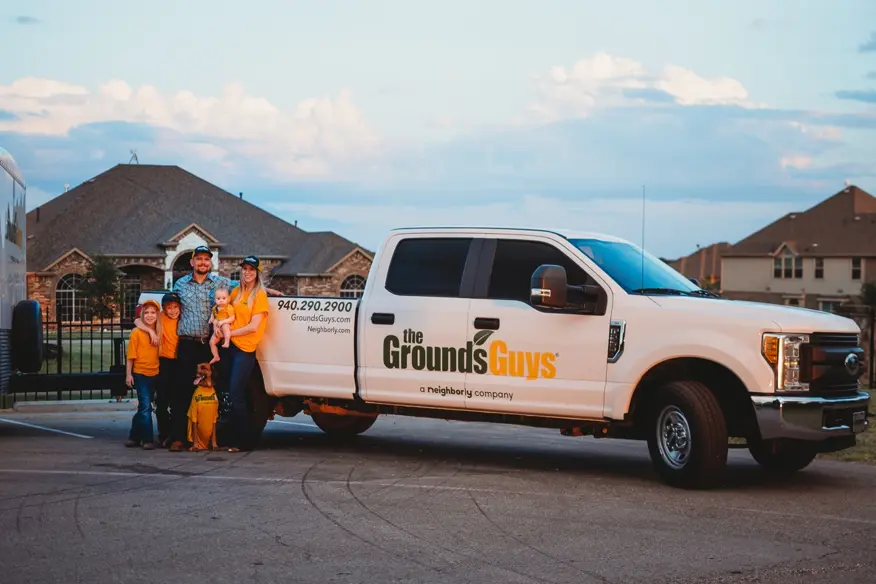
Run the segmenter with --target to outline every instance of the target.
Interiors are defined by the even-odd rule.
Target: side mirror
[[[607,294],[599,285],[568,286],[566,271],[562,266],[546,264],[538,267],[531,276],[530,304],[536,308],[544,308],[574,314],[604,314],[607,306]]]
[[[545,264],[538,267],[531,276],[531,284],[530,303],[535,307],[558,308],[565,308],[567,304],[567,291],[568,287],[566,271],[562,266]]]
[[[697,278],[692,278],[694,277],[688,279],[692,282],[692,283],[698,287],[701,287],[699,282]]]

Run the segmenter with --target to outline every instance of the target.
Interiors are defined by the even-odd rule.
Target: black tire
[[[43,332],[41,306],[36,300],[24,300],[17,303],[13,310],[11,338],[12,358],[13,368],[24,373],[36,373],[41,370],[43,363]]]
[[[363,433],[372,427],[376,420],[377,416],[342,415],[313,412],[311,416],[315,424],[324,432],[330,436],[338,438],[350,438]]]
[[[647,439],[650,456],[657,473],[663,482],[675,487],[693,489],[702,489],[714,487],[722,481],[726,469],[728,450],[728,436],[725,419],[716,396],[703,383],[692,381],[673,381],[659,387],[649,413]],[[673,432],[665,437],[664,430],[674,421]],[[673,459],[671,450],[674,444],[681,455]]]
[[[790,474],[801,470],[808,466],[816,457],[818,453],[815,445],[804,442],[794,441],[785,442],[774,440],[758,441],[752,441],[749,447],[749,451],[756,462],[766,471],[777,474]]]

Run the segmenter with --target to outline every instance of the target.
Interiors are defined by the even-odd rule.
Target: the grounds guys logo
[[[557,355],[553,352],[538,352],[513,350],[503,341],[497,338],[487,343],[494,331],[486,330],[480,331],[463,347],[424,346],[424,332],[407,329],[403,331],[401,340],[397,335],[388,335],[383,342],[383,364],[389,369],[407,369],[484,374],[489,373],[496,376],[524,377],[528,379],[553,378],[557,375],[555,363]]]

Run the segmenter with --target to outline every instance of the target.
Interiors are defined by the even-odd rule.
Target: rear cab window
[[[443,237],[429,238],[413,237],[400,241],[394,251],[387,273],[385,287],[387,291],[400,296],[448,297],[461,297],[466,264],[473,239],[461,237]]]

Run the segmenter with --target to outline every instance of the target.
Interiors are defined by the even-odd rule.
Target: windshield
[[[693,293],[702,290],[690,280],[659,259],[646,252],[643,254],[641,248],[630,243],[589,239],[571,239],[571,243],[583,252],[623,288],[627,293]]]

